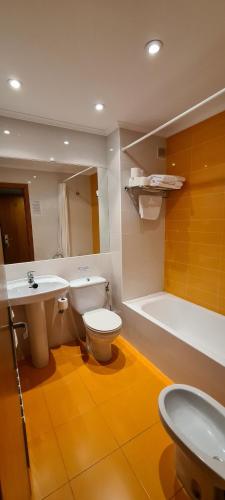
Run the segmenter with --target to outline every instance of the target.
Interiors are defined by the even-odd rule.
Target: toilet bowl
[[[98,276],[89,276],[70,281],[70,288],[69,290],[71,307],[82,317],[86,332],[86,337],[82,341],[86,341],[86,345],[97,361],[104,362],[108,362],[112,357],[112,349],[111,344],[120,333],[122,325],[122,321],[120,316],[106,307],[107,299],[107,293],[109,289],[109,284],[104,277]]]
[[[120,333],[122,322],[121,318],[114,312],[104,308],[88,311],[83,316],[87,337],[89,348],[96,360],[103,362],[108,362],[112,357],[112,343],[115,339]]]
[[[219,500],[225,498],[225,408],[210,396],[196,388],[186,385],[178,384],[174,384],[162,390],[159,396],[159,411],[161,420],[164,427],[175,443],[176,447],[176,469],[178,478],[190,496],[195,499],[208,500]]]

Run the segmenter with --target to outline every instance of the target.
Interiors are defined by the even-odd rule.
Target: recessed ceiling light
[[[35,175],[32,177],[35,179],[38,177]]]
[[[112,148],[110,148],[109,151],[112,152],[115,150]]]
[[[8,79],[8,82],[9,86],[15,90],[19,90],[21,88],[22,84],[22,82],[16,79]]]
[[[6,130],[8,129],[4,130],[4,134],[6,135],[10,135],[11,131],[10,133],[10,130]]]
[[[64,145],[69,145],[69,141],[68,140],[64,140]]]
[[[173,164],[172,162],[172,166],[175,167],[176,165],[175,161]]]
[[[147,51],[148,54],[152,56],[157,54],[160,50],[161,49],[163,44],[162,41],[158,40],[152,40],[148,42],[145,47]]]
[[[50,162],[54,162],[55,160],[55,158],[54,157],[50,157]]]
[[[95,109],[98,111],[102,111],[104,108],[104,104],[102,103],[98,103],[95,105]]]

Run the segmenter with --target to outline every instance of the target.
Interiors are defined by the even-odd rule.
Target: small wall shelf
[[[161,188],[150,186],[139,186],[131,187],[125,186],[125,190],[128,194],[134,204],[135,207],[139,214],[139,195],[153,195],[160,196],[165,199],[168,195],[169,190],[170,191],[174,191],[174,189],[172,188]]]

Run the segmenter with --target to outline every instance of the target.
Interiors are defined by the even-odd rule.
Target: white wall
[[[71,255],[84,255],[93,253],[92,217],[91,191],[90,178],[88,175],[79,175],[67,183],[68,208],[69,218],[70,237]]]
[[[7,280],[13,280],[26,277],[27,270],[34,270],[36,276],[43,274],[55,274],[69,281],[78,278],[98,275],[104,277],[111,282],[112,278],[111,255],[109,253],[84,256],[79,256],[67,258],[48,260],[15,264],[5,265],[6,277]],[[71,308],[62,315],[58,314],[57,303],[54,299],[45,302],[45,306],[49,341],[49,345],[53,346],[65,342],[67,342],[76,338],[82,326],[79,318],[73,312]],[[25,308],[18,306],[13,308],[16,314],[15,321],[26,321]],[[25,355],[29,350],[29,345],[27,345]]]
[[[57,253],[58,245],[58,183],[66,176],[56,173],[52,173],[40,171],[16,169],[4,167],[0,166],[0,182],[8,182],[25,183],[31,182],[28,186],[29,192],[31,211],[34,251],[35,260],[50,259]],[[32,210],[32,202],[40,200],[41,215],[35,215]],[[36,179],[32,178],[36,174]]]
[[[112,267],[112,283],[114,307],[119,310],[121,306],[122,294],[122,261],[121,220],[121,183],[120,160],[120,139],[119,130],[116,130],[107,137],[107,162],[108,172],[109,194],[109,217],[110,239],[110,247]]]
[[[103,136],[75,131],[68,129],[40,124],[2,117],[0,117],[0,156],[45,161],[49,161],[50,157],[54,157],[57,162],[106,167],[106,138]],[[3,134],[3,129],[9,129],[12,133],[9,135]],[[71,143],[66,147],[63,142],[66,138]]]
[[[109,251],[110,246],[109,223],[109,206],[108,173],[108,169],[99,168],[97,169],[98,181],[98,208],[99,216],[100,248],[100,252],[105,252]]]
[[[121,148],[139,137],[140,133],[123,129],[119,129],[107,137],[107,162],[109,185],[109,194],[110,248],[112,259],[112,277],[114,304],[116,308],[120,309],[122,300],[141,296],[161,290],[163,286],[164,252],[164,205],[161,211],[160,218],[156,221],[141,220],[132,202],[124,189],[128,183],[131,167],[138,166],[145,170],[147,174],[165,172],[165,160],[157,160],[157,146],[166,146],[163,138],[155,137],[143,142],[129,151],[129,155],[122,152]]]
[[[159,219],[154,221],[141,220],[133,204],[124,188],[128,183],[131,167],[137,166],[143,168],[148,176],[152,173],[163,173],[165,170],[165,160],[161,160],[157,159],[157,150],[158,146],[165,146],[165,139],[157,137],[153,137],[128,150],[128,154],[121,151],[120,160],[122,190],[121,195],[122,239],[122,267],[123,271],[122,290],[123,300],[145,295],[151,293],[162,290],[163,286],[164,252],[164,207],[163,205]],[[136,132],[120,129],[120,135],[121,147],[122,147],[133,141],[141,135]]]

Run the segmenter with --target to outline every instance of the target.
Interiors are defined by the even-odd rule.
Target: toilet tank
[[[96,276],[91,276],[93,277],[88,277],[77,279],[70,281],[70,287],[69,291],[71,304],[72,306],[78,313],[83,314],[88,311],[104,307],[106,303],[106,284],[107,282],[105,278]]]

